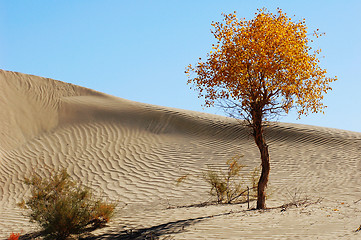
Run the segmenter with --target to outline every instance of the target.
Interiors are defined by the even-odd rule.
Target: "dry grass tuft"
[[[217,197],[217,203],[232,203],[237,201],[241,202],[245,202],[246,200],[248,189],[241,175],[241,170],[246,166],[239,163],[240,156],[236,156],[227,161],[227,170],[225,171],[217,170],[209,168],[208,171],[203,173],[203,179],[211,186],[210,193],[211,195]],[[257,170],[256,168],[251,174],[252,185],[251,190],[251,197],[257,196],[256,189],[258,177]]]

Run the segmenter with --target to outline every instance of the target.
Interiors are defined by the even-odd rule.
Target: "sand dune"
[[[322,198],[322,202],[305,207],[292,208],[282,212],[277,208],[264,211],[247,211],[246,205],[230,205],[180,208],[176,207],[204,202],[209,199],[208,187],[199,176],[208,166],[225,167],[225,161],[237,154],[241,154],[243,163],[247,165],[245,173],[260,164],[258,151],[247,129],[234,119],[208,114],[139,103],[119,98],[67,83],[35,76],[0,70],[0,137],[0,237],[4,238],[12,232],[30,233],[37,230],[36,225],[29,223],[16,205],[28,192],[21,179],[35,170],[46,176],[50,169],[66,168],[71,176],[89,186],[98,194],[120,202],[115,219],[108,227],[94,231],[94,239],[143,239],[147,236],[171,237],[180,239],[361,239],[361,233],[354,232],[361,223],[361,133],[303,125],[280,123],[271,123],[267,130],[267,139],[270,146],[271,162],[270,188],[272,192],[267,204],[270,208],[289,202],[288,191],[292,192],[296,188],[313,201]],[[191,175],[181,186],[176,186],[176,179],[186,174]]]

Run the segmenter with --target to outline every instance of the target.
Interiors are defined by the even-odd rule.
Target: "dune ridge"
[[[361,212],[361,185],[361,133],[303,125],[280,123],[270,123],[266,130],[271,156],[270,190],[274,193],[267,203],[271,207],[279,206],[287,201],[287,190],[299,189],[311,199],[323,198],[323,202],[307,208],[287,210],[284,214],[275,209],[265,213],[245,211],[245,205],[215,206],[200,208],[176,208],[182,206],[203,202],[209,199],[208,188],[200,176],[208,166],[224,168],[226,160],[237,154],[243,155],[242,162],[247,165],[245,173],[260,164],[258,151],[247,128],[234,119],[215,115],[140,103],[112,96],[79,86],[41,77],[0,70],[0,107],[1,111],[0,140],[0,236],[5,237],[12,232],[30,232],[38,230],[23,217],[16,203],[29,193],[21,181],[34,170],[46,176],[49,170],[66,168],[71,176],[89,186],[98,194],[120,202],[115,221],[109,227],[93,232],[98,239],[127,238],[126,229],[139,230],[139,240],[152,231],[162,236],[172,236],[176,239],[239,239],[243,237],[249,239],[328,238],[336,236],[340,239],[357,239],[360,235],[351,231],[359,227]],[[175,179],[190,173],[188,180],[177,187]],[[256,228],[263,223],[262,228]]]

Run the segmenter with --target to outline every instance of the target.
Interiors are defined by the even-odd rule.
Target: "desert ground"
[[[36,224],[30,223],[16,203],[30,194],[22,179],[35,171],[45,177],[51,172],[66,168],[72,178],[92,188],[98,196],[118,202],[115,217],[106,227],[93,231],[85,238],[92,239],[361,239],[361,232],[354,231],[361,225],[361,133],[313,126],[271,122],[265,130],[271,158],[271,169],[269,187],[270,196],[267,200],[267,210],[254,210],[255,202],[251,201],[249,210],[246,203],[226,205],[196,205],[210,201],[209,187],[202,177],[202,173],[210,167],[224,169],[226,161],[236,155],[241,155],[241,162],[245,165],[244,176],[260,164],[259,152],[247,128],[240,121],[226,117],[135,102],[112,96],[68,83],[41,77],[0,70],[0,237],[5,240],[13,231],[27,236],[39,230]],[[308,198],[306,205],[282,207],[282,205]],[[181,184],[177,184],[177,178],[188,175]]]

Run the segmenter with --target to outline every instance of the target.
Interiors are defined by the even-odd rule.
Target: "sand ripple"
[[[205,236],[209,239],[238,239],[242,236],[248,239],[285,239],[330,238],[357,239],[352,231],[361,215],[361,202],[356,203],[361,197],[361,133],[293,124],[272,123],[266,130],[271,156],[270,188],[273,193],[268,202],[269,207],[282,205],[287,200],[287,192],[297,188],[312,199],[324,197],[324,203],[304,209],[291,210],[281,214],[277,209],[265,213],[244,211],[245,206],[212,206],[204,208],[178,208],[174,207],[203,202],[209,198],[208,188],[201,177],[203,171],[209,166],[225,168],[225,161],[237,154],[243,155],[242,160],[247,167],[244,172],[249,171],[260,164],[258,151],[248,130],[236,121],[225,117],[138,103],[118,98],[73,85],[39,77],[4,71],[0,71],[0,107],[1,111],[0,168],[0,236],[6,236],[11,232],[32,231],[36,228],[25,219],[16,204],[29,193],[22,181],[24,177],[35,171],[46,177],[51,169],[59,170],[65,167],[71,176],[92,188],[97,194],[119,202],[119,212],[110,227],[96,231],[100,238],[125,236],[125,229],[143,229],[144,235],[149,231],[158,231],[178,239],[199,239]],[[190,177],[180,186],[176,186],[176,179],[188,173]]]

